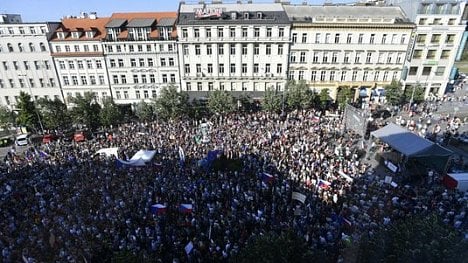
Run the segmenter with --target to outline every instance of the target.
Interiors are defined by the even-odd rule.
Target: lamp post
[[[25,80],[27,86],[29,90],[29,92],[33,100],[34,108],[34,110],[38,119],[42,133],[43,136],[44,134],[44,129],[40,115],[37,109],[37,102],[32,92],[31,86],[27,79]],[[24,77],[28,77],[27,76],[26,74],[18,74],[18,76]]]

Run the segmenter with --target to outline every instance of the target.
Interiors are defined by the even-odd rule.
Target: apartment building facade
[[[353,6],[320,6],[298,5],[284,5],[285,10],[292,24],[291,35],[291,50],[289,58],[289,79],[297,81],[305,81],[310,87],[318,92],[322,89],[328,89],[332,98],[336,98],[337,93],[340,88],[350,88],[355,90],[356,98],[360,97],[366,100],[379,98],[383,93],[383,87],[394,79],[399,81],[414,25],[408,21],[399,7]]]
[[[111,16],[109,21],[105,26],[107,34],[102,42],[113,98],[118,104],[134,104],[143,100],[148,102],[157,97],[163,87],[174,86],[180,90],[179,69],[176,40],[175,24],[176,12],[151,12],[149,13],[115,13]]]
[[[188,4],[180,3],[177,23],[178,45],[181,80],[181,90],[186,91],[196,97],[207,97],[210,90],[223,90],[230,91],[234,94],[246,94],[254,98],[262,96],[258,94],[268,89],[282,90],[286,83],[289,46],[290,23],[281,4],[277,3],[261,4],[244,3],[228,4]]]
[[[95,14],[83,14],[79,17],[62,18],[60,25],[53,34],[50,40],[50,45],[55,65],[66,102],[69,103],[71,98],[87,92],[94,92],[95,100],[101,102],[104,98],[112,96],[111,94],[104,54],[101,42],[106,36],[106,31],[104,26],[108,23],[109,18],[97,18]]]
[[[63,97],[60,89],[56,72],[54,68],[51,53],[49,48],[48,39],[59,25],[59,23],[23,23],[19,15],[2,15],[0,26],[0,104],[9,107],[11,110],[16,108],[17,100],[21,91],[30,94],[34,100],[41,98],[48,98],[52,99],[57,98],[63,101]]]

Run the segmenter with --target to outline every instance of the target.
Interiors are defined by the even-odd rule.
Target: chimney
[[[95,20],[93,19],[97,19],[97,13],[95,12],[91,12],[90,11],[89,18]]]

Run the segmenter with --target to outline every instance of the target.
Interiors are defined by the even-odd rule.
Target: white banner
[[[292,199],[297,200],[303,203],[304,204],[306,199],[306,195],[302,194],[298,192],[292,192]]]

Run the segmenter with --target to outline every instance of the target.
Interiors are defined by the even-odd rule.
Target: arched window
[[[33,43],[29,43],[29,46],[30,52],[35,52],[35,47]]]
[[[8,43],[7,45],[9,53],[10,52],[14,52],[13,47],[11,44],[12,43]]]
[[[46,49],[46,45],[45,47],[44,43],[41,42],[40,44],[40,48],[42,52],[48,51]]]
[[[20,43],[18,43],[18,46],[19,52],[23,52],[24,50],[23,45]]]

